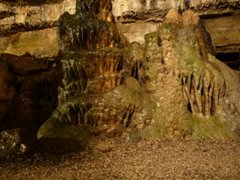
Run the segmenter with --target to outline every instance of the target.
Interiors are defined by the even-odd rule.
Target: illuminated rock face
[[[0,53],[8,53],[20,56],[28,53],[32,55],[40,58],[45,57],[53,57],[57,56],[59,50],[58,41],[58,33],[57,22],[59,18],[64,12],[75,13],[75,8],[76,0],[37,1],[24,1],[20,0],[18,1],[1,1],[0,4]]]
[[[224,72],[233,71],[214,58],[214,48],[211,43],[211,39],[201,23],[199,17],[191,11],[186,11],[181,15],[175,10],[170,10],[156,32],[145,35],[145,42],[143,46],[135,42],[128,45],[119,33],[111,11],[111,1],[102,1],[90,4],[90,1],[81,1],[77,6],[77,11],[75,15],[64,14],[60,19],[61,24],[60,34],[63,52],[62,57],[63,73],[62,86],[59,90],[59,105],[49,120],[43,125],[38,133],[39,138],[46,136],[51,137],[54,133],[54,127],[58,121],[66,126],[76,124],[94,134],[104,134],[108,136],[120,135],[125,132],[137,134],[142,137],[160,137],[168,139],[190,137],[200,137],[225,139],[237,137],[239,118],[239,111],[235,112],[234,119],[225,118],[232,115],[232,110],[222,108],[228,101],[235,107],[239,106],[238,102],[229,99],[233,99],[232,94],[238,99],[239,76],[233,74],[225,76]],[[229,78],[237,82],[233,87],[228,84]],[[62,130],[63,134],[68,132]]]
[[[17,35],[14,28],[8,29],[0,42],[4,44],[0,50],[14,55],[4,54],[0,55],[0,84],[2,88],[0,92],[0,124],[1,130],[12,128],[22,128],[22,136],[26,137],[29,133],[37,135],[40,141],[52,139],[57,140],[61,139],[79,141],[84,144],[91,135],[105,135],[109,137],[120,136],[127,136],[131,138],[164,138],[168,139],[183,138],[197,138],[234,139],[239,137],[240,125],[240,81],[239,72],[233,70],[215,58],[215,53],[219,51],[219,47],[214,47],[211,38],[205,28],[204,23],[198,16],[201,11],[197,5],[187,4],[182,1],[174,1],[168,5],[159,1],[155,6],[153,1],[139,2],[127,8],[133,8],[142,15],[134,17],[142,20],[129,25],[123,12],[117,9],[117,1],[104,0],[83,0],[76,3],[76,10],[66,12],[41,26],[36,22],[27,27],[21,26],[25,31]],[[154,5],[157,16],[150,20],[147,12]],[[135,23],[137,36],[132,36],[128,29],[134,30]],[[183,10],[193,5],[198,14],[189,10]],[[140,32],[136,27],[143,27],[147,25],[151,25]],[[36,139],[25,139],[29,145]],[[32,45],[28,43],[32,40],[27,35],[34,37]],[[140,42],[131,42],[131,38],[135,38]],[[182,13],[170,8],[179,8]],[[58,5],[64,1],[49,5]],[[15,127],[8,127],[11,123]],[[160,12],[157,8],[165,10]],[[19,123],[14,119],[19,119]],[[113,13],[117,16],[116,20]]]
[[[168,0],[170,1],[160,0],[155,1],[153,0],[113,0],[113,13],[117,20],[119,28],[122,32],[127,38],[131,42],[136,41],[144,44],[144,35],[147,33],[155,32],[163,21],[164,17],[171,8],[179,9],[181,11],[188,9],[190,9],[197,13],[205,23],[206,28],[212,36],[213,42],[216,48],[217,52],[239,52],[240,43],[239,36],[240,29],[239,22],[239,12],[240,2],[237,0],[218,0],[214,1],[210,0]]]

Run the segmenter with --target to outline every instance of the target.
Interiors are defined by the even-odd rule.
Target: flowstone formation
[[[61,28],[60,29],[60,37],[62,45],[61,59],[63,74],[62,85],[59,89],[59,105],[50,118],[40,129],[38,133],[38,138],[51,138],[52,136],[58,138],[72,138],[71,135],[76,136],[68,131],[74,126],[80,134],[77,138],[83,142],[81,132],[86,139],[89,134],[105,134],[112,137],[118,134],[122,134],[123,129],[131,125],[133,117],[141,113],[142,100],[140,95],[143,91],[138,81],[133,77],[138,77],[138,73],[140,64],[136,64],[142,59],[137,59],[139,55],[133,50],[135,45],[130,45],[128,49],[123,47],[127,45],[125,38],[119,33],[113,16],[111,12],[111,1],[78,1],[77,7],[77,11],[75,15],[64,14],[60,19]],[[60,129],[56,135],[55,131],[55,126],[61,126]]]
[[[239,107],[239,96],[237,92],[239,91],[239,75],[219,61],[213,56],[214,48],[206,48],[210,45],[211,41],[204,29],[197,15],[190,11],[186,11],[180,16],[176,11],[172,10],[166,15],[165,20],[160,28],[160,36],[162,40],[163,53],[164,61],[168,69],[172,69],[175,77],[178,76],[180,81],[183,95],[187,103],[185,106],[191,114],[187,121],[191,124],[191,134],[195,137],[224,138],[233,138],[235,133],[239,131],[239,108],[229,108],[230,106]],[[235,83],[228,84],[233,81]]]
[[[214,56],[215,50],[212,44],[210,35],[205,29],[203,23],[197,15],[191,11],[186,11],[181,14],[176,10],[170,10],[157,32],[145,34],[145,45],[134,42],[129,44],[123,36],[119,33],[113,16],[111,12],[111,1],[89,1],[78,1],[75,15],[64,14],[60,19],[61,61],[63,74],[62,83],[59,89],[59,105],[50,118],[43,124],[38,133],[38,139],[58,138],[76,139],[84,143],[92,135],[105,135],[109,137],[120,136],[131,138],[165,138],[169,139],[182,138],[198,138],[231,139],[238,138],[240,121],[239,102],[239,75],[218,60]]]
[[[28,146],[37,142],[45,144],[53,144],[56,148],[60,142],[61,148],[80,145],[84,145],[92,136],[121,137],[135,141],[143,138],[178,139],[200,138],[223,139],[238,139],[240,134],[240,81],[239,72],[231,69],[223,63],[215,58],[216,52],[220,48],[213,45],[211,37],[205,28],[205,24],[194,11],[185,10],[186,6],[181,6],[181,13],[175,9],[163,14],[164,18],[154,21],[154,31],[142,34],[141,43],[133,42],[123,35],[122,30],[124,26],[119,25],[119,19],[117,20],[112,13],[112,0],[77,0],[75,12],[68,6],[61,8],[61,13],[65,7],[71,11],[63,13],[59,19],[57,15],[42,17],[26,29],[26,24],[16,29],[16,24],[9,28],[9,24],[0,29],[4,32],[0,41],[4,46],[0,50],[0,69],[0,131],[16,128],[20,130],[20,141]],[[68,0],[62,1],[45,1],[55,7],[68,2]],[[38,5],[31,4],[32,17],[39,9]],[[33,45],[22,48],[33,39]],[[24,16],[25,20],[33,20],[36,18]],[[162,7],[160,3],[155,3],[157,7]],[[17,30],[22,30],[19,34],[15,35]],[[172,7],[179,8],[179,3]],[[23,1],[25,5],[31,1]],[[10,17],[20,15],[9,14]],[[51,5],[42,7],[48,9]],[[46,46],[47,39],[50,45]],[[190,2],[189,7],[194,5]],[[16,23],[21,21],[17,18]]]

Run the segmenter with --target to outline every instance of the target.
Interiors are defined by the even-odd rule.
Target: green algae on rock
[[[74,45],[75,41],[81,43],[76,46],[69,46],[63,50],[62,62],[63,72],[62,87],[59,88],[60,95],[58,111],[65,116],[56,116],[55,112],[47,122],[54,121],[63,122],[63,118],[77,126],[77,121],[84,121],[84,127],[92,134],[97,135],[105,134],[110,137],[129,134],[128,138],[162,138],[166,139],[193,138],[232,139],[237,138],[237,132],[239,128],[239,114],[229,115],[233,110],[221,108],[227,106],[236,107],[240,106],[227,91],[231,89],[230,83],[236,77],[225,72],[235,73],[213,58],[211,54],[213,47],[210,40],[206,38],[207,34],[198,16],[189,10],[180,15],[177,10],[170,10],[157,32],[146,34],[144,46],[136,42],[122,46],[105,42],[104,46],[98,44],[108,39],[104,37],[109,29],[98,34],[97,42],[87,33],[83,34],[86,42],[73,35],[70,39],[70,44]],[[94,15],[94,11],[90,13],[87,8],[81,10],[87,14],[80,16],[91,22],[91,17],[104,17]],[[80,110],[80,101],[89,105],[84,110]],[[236,98],[239,90],[235,84],[232,92]],[[64,26],[71,30],[68,26],[68,21],[64,21]],[[71,116],[70,109],[76,114],[82,114]],[[81,42],[91,43],[83,46]],[[115,25],[115,21],[111,21],[111,25]],[[63,41],[69,33],[62,37]],[[73,27],[79,27],[73,23]],[[79,100],[78,96],[83,97]],[[99,20],[95,19],[93,23]]]
[[[239,95],[240,85],[239,74],[229,68],[214,57],[215,49],[201,19],[193,11],[185,10],[180,14],[176,9],[170,10],[162,20],[148,33],[143,35],[141,43],[137,42],[129,43],[126,37],[121,34],[121,29],[112,13],[112,2],[108,0],[81,0],[77,1],[75,14],[65,12],[60,18],[53,32],[46,51],[46,38],[38,41],[43,36],[42,32],[51,32],[47,28],[33,32],[24,32],[19,38],[15,35],[9,51],[20,55],[26,51],[39,57],[52,56],[58,57],[42,59],[24,56],[19,59],[14,56],[0,57],[0,82],[2,89],[0,89],[0,123],[9,118],[11,109],[16,109],[15,102],[17,106],[16,114],[20,114],[21,119],[29,119],[24,127],[23,135],[34,134],[34,138],[38,129],[38,141],[46,144],[52,142],[54,144],[62,140],[62,144],[71,141],[82,146],[94,135],[105,135],[109,137],[120,136],[137,141],[142,138],[179,139],[199,138],[218,139],[239,139],[240,127]],[[22,47],[29,43],[32,37],[34,42],[32,47],[28,46],[24,49]],[[33,35],[21,41],[24,33]],[[37,51],[35,46],[40,47]],[[5,46],[0,49],[6,50]]]

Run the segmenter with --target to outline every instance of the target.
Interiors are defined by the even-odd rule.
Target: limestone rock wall
[[[123,0],[120,1],[116,0],[113,3],[113,12],[119,24],[119,29],[121,29],[123,33],[127,37],[130,42],[136,41],[144,44],[144,38],[143,38],[146,33],[155,32],[158,28],[169,9],[173,8],[182,10],[186,9],[190,9],[194,11],[202,18],[205,23],[207,29],[211,35],[214,43],[218,52],[234,52],[239,51],[239,36],[236,34],[239,34],[240,30],[238,21],[239,17],[239,9],[240,5],[239,1],[235,0],[219,0],[213,1],[209,0],[189,1],[176,1],[178,0],[169,1],[137,0],[139,1]]]
[[[24,1],[10,2],[6,1],[0,2],[0,14],[2,15],[0,19],[0,53],[8,53],[18,55],[23,55],[26,53],[39,57],[52,57],[57,56],[59,50],[58,39],[58,30],[57,25],[59,17],[65,12],[74,13],[76,1],[72,0],[66,0],[62,1],[51,3],[47,1],[43,3],[32,4],[30,1]]]
[[[57,1],[32,2],[25,0],[15,2],[1,1],[0,6],[0,86],[0,130],[12,128],[20,128],[21,137],[25,144],[31,144],[37,139],[36,134],[39,140],[65,139],[65,143],[72,140],[84,143],[91,135],[124,136],[131,138],[200,138],[233,139],[238,138],[240,129],[240,101],[239,92],[240,86],[239,73],[229,68],[215,58],[215,52],[239,52],[239,38],[238,13],[239,1],[187,1],[175,0],[169,1],[139,0],[93,0],[71,1],[67,0]],[[35,138],[25,138],[30,136]]]
[[[239,1],[235,0],[200,1],[188,1],[174,0],[170,1],[138,0],[113,0],[113,9],[112,11],[117,21],[119,30],[127,37],[130,42],[136,41],[144,44],[144,35],[151,32],[155,32],[169,9],[174,8],[182,10],[187,9],[191,9],[195,11],[204,19],[207,29],[210,33],[214,43],[217,48],[218,52],[235,52],[239,50],[239,40],[237,35],[240,31],[238,26],[239,12]],[[62,1],[48,1],[32,3],[29,1],[21,1],[15,2],[1,1],[0,4],[0,52],[9,52],[18,55],[22,55],[27,52],[33,53],[37,53],[35,49],[42,48],[42,52],[37,54],[37,56],[56,56],[59,49],[59,46],[55,43],[60,39],[57,39],[57,22],[59,18],[64,12],[75,13],[76,4],[76,0],[71,1],[67,0]],[[24,50],[23,46],[27,48],[26,43],[22,45],[21,41],[29,41],[24,39],[25,36],[33,36],[38,39],[33,31],[37,30],[42,30],[37,34],[49,34],[49,37],[43,35],[39,35],[39,39],[35,41],[44,41],[29,47],[28,49]],[[56,50],[49,53],[49,48]],[[20,50],[12,50],[16,48]],[[23,36],[22,34],[18,32],[23,32]],[[46,41],[49,43],[44,43]]]

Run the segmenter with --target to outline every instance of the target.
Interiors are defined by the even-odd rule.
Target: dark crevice
[[[138,20],[144,20],[150,22],[161,22],[162,20],[162,18],[151,18],[154,17],[165,17],[168,11],[169,10],[161,9],[152,9],[149,11],[145,10],[140,12],[128,11],[123,13],[121,21],[123,23],[129,23],[134,22]]]
[[[228,13],[214,14],[204,14],[199,16],[203,19],[210,19],[224,17],[231,16],[235,13],[233,12],[226,12]]]
[[[32,31],[41,30],[49,28],[57,27],[58,25],[58,23],[56,22],[47,22],[43,23],[34,25],[27,23],[22,24],[21,22],[20,24],[18,23],[12,24],[10,28],[9,29],[5,29],[0,27],[0,37],[10,36],[11,35],[21,32],[25,32]]]
[[[21,6],[25,5],[28,5],[33,6],[47,4],[53,4],[60,3],[64,0],[0,0],[0,2],[6,3],[12,5],[17,5],[15,6],[23,5]]]
[[[216,58],[220,60],[230,67],[231,68],[235,70],[240,70],[240,52],[234,52],[230,53],[218,53],[216,54]]]
[[[194,113],[192,111],[191,105],[192,104],[188,103],[188,107],[187,108],[190,113]]]
[[[2,11],[1,13],[0,11],[0,20],[5,18],[10,17],[15,15],[15,13],[6,11]]]

